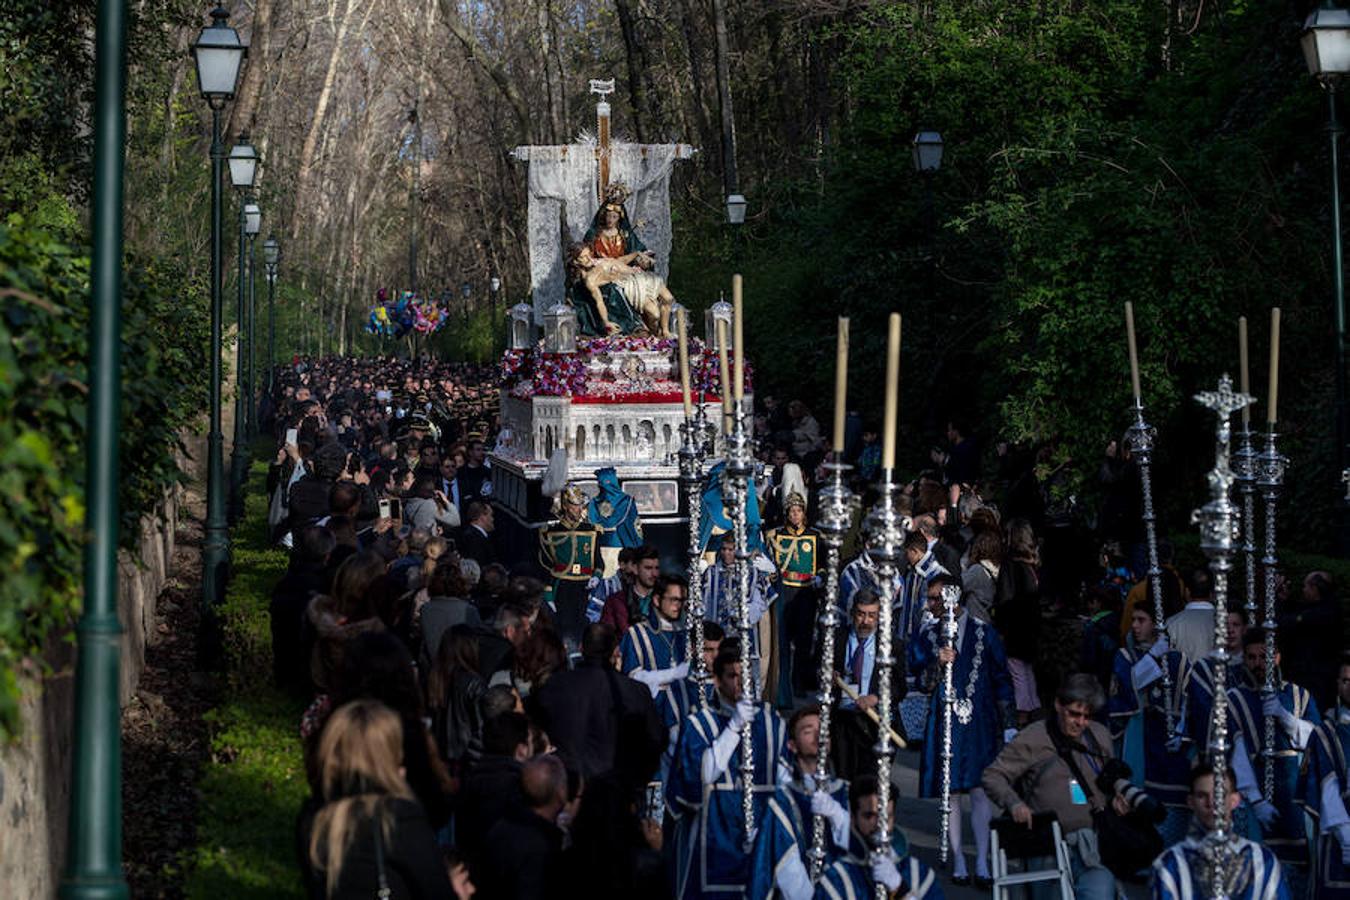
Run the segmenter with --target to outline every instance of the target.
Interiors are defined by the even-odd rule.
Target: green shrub
[[[0,736],[13,736],[18,723],[18,667],[36,656],[49,636],[71,625],[79,609],[83,543],[86,416],[88,385],[89,260],[85,252],[19,225],[0,225],[0,449]],[[172,264],[131,262],[127,265],[124,286],[119,496],[122,546],[134,545],[141,516],[153,512],[167,487],[180,477],[176,455],[181,449],[179,436],[204,409],[207,385],[200,359],[208,341],[201,286],[192,284]]]

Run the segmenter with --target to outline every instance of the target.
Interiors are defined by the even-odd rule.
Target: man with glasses
[[[1054,716],[1028,725],[1010,741],[983,774],[982,785],[990,800],[1010,813],[1012,820],[1031,829],[1034,813],[1055,812],[1069,848],[1076,897],[1080,900],[1115,900],[1116,879],[1102,863],[1092,814],[1112,802],[1121,816],[1130,810],[1123,797],[1108,798],[1098,789],[1096,776],[1113,756],[1111,735],[1105,726],[1091,718],[1105,704],[1104,692],[1094,676],[1079,673],[1066,678],[1057,692]]]

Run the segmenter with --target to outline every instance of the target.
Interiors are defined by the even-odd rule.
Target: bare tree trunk
[[[634,133],[639,143],[645,143],[647,139],[644,127],[644,119],[647,109],[644,75],[636,18],[631,0],[615,0],[616,7],[625,48]]]
[[[549,117],[549,142],[555,144],[563,141],[564,129],[561,112],[562,92],[563,88],[561,83],[555,79],[555,71],[551,61],[553,50],[553,40],[549,0],[538,0],[536,15]]]
[[[729,78],[729,38],[725,13],[725,0],[713,0],[714,22],[716,41],[716,67],[722,139],[721,143],[724,189],[727,194],[738,193],[739,183],[736,159],[734,116]]]
[[[268,75],[271,63],[271,41],[273,0],[256,0],[253,16],[251,33],[249,37],[250,49],[250,58],[232,110],[230,122],[233,135],[253,131],[257,114],[259,97]]]
[[[322,86],[316,103],[313,117],[302,147],[294,192],[297,210],[304,208],[307,201],[313,174],[313,168],[315,156],[342,57],[342,51],[355,9],[357,0],[346,0],[344,10],[337,26]],[[291,237],[296,237],[300,232],[300,216],[292,215]],[[367,9],[367,19],[369,14],[372,4]]]
[[[704,69],[704,55],[693,0],[679,0],[679,6],[681,25],[685,40],[692,89],[690,99],[698,132],[698,140],[705,146],[709,146],[715,142],[708,111],[703,99],[706,75]]]
[[[439,0],[439,4],[446,26],[465,48],[471,60],[485,71],[511,107],[517,122],[521,141],[532,142],[534,137],[528,105],[515,86],[506,70],[500,65],[491,61],[471,32],[459,21],[452,0]],[[443,79],[445,75],[438,70],[437,74]]]

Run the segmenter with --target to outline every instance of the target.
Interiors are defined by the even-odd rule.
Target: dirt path
[[[199,773],[209,751],[209,739],[202,715],[216,703],[212,679],[198,671],[196,640],[199,617],[202,530],[205,504],[199,488],[194,484],[182,502],[171,577],[156,602],[158,640],[148,647],[139,689],[122,715],[124,867],[134,898],[182,897],[189,852],[195,847]]]

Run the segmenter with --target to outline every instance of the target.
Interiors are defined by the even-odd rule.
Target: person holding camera
[[[1110,732],[1092,717],[1105,704],[1104,692],[1094,676],[1080,673],[1065,678],[1057,691],[1054,715],[1026,726],[1007,744],[983,773],[982,787],[991,800],[1009,813],[1014,822],[1032,828],[1034,813],[1055,813],[1068,846],[1076,897],[1080,900],[1115,900],[1116,878],[1103,863],[1093,815],[1112,806],[1117,816],[1127,816],[1131,807],[1123,795],[1108,796],[1099,786],[1097,777],[1113,756]]]

